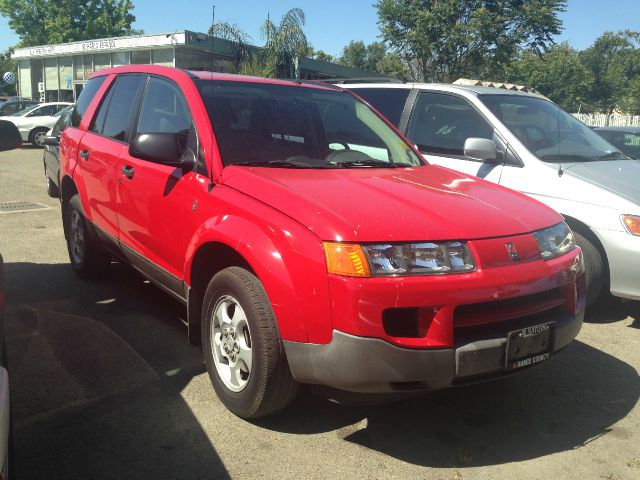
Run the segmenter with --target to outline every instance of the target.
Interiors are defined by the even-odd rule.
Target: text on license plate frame
[[[505,368],[508,370],[514,370],[536,364],[546,360],[550,357],[551,349],[554,340],[555,332],[555,322],[548,322],[546,323],[527,327],[509,332],[507,338],[505,357]]]

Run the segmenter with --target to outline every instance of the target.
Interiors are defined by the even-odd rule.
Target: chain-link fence
[[[640,127],[640,115],[603,114],[597,113],[575,113],[572,115],[587,125],[597,127],[603,127],[607,126],[616,127],[628,126],[635,127]]]

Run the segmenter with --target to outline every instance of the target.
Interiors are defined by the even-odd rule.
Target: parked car
[[[472,86],[428,84],[358,84],[347,86],[375,107],[393,123],[414,143],[430,162],[483,178],[527,194],[560,212],[574,232],[576,240],[585,255],[588,296],[587,303],[592,305],[606,286],[614,296],[633,299],[640,299],[640,187],[640,164],[630,159],[586,126],[548,100],[538,95],[501,89]]]
[[[11,443],[12,423],[11,425],[10,391],[8,365],[4,335],[4,271],[2,255],[0,253],[0,478],[4,479],[8,479],[12,478],[13,463]],[[17,148],[21,145],[21,137],[16,127],[11,122],[0,120],[0,151],[5,151]]]
[[[50,102],[36,105],[16,113],[5,119],[15,123],[21,134],[23,141],[42,147],[44,147],[44,142],[47,132],[52,128],[59,118],[59,115],[62,110],[72,104],[67,102]]]
[[[9,116],[14,114],[27,108],[38,104],[39,102],[31,100],[9,100],[0,104],[0,117]]]
[[[58,119],[52,129],[47,132],[44,142],[43,163],[46,186],[48,195],[54,198],[59,197],[59,143],[62,131],[69,126],[73,109],[73,105],[69,105],[59,112]]]
[[[640,159],[640,127],[599,127],[594,129],[597,133],[629,157],[633,159]]]
[[[189,339],[202,344],[209,376],[220,400],[234,413],[246,419],[276,412],[293,400],[299,382],[360,394],[404,394],[500,377],[540,362],[570,343],[580,329],[584,313],[584,263],[571,231],[557,212],[523,195],[464,174],[431,165],[382,118],[346,90],[282,81],[132,64],[96,72],[85,86],[60,141],[61,207],[71,266],[79,276],[97,276],[108,267],[111,254],[128,263],[187,307]]]

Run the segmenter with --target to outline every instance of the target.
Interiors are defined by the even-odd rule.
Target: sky
[[[376,11],[373,0],[215,0],[208,1],[195,0],[133,0],[136,19],[134,26],[148,34],[172,32],[176,30],[188,30],[206,32],[211,22],[211,5],[215,5],[215,21],[229,21],[237,24],[251,35],[256,44],[262,44],[259,27],[269,13],[271,20],[277,21],[290,8],[299,7],[305,12],[307,21],[305,31],[313,47],[333,55],[339,55],[346,44],[351,40],[362,40],[367,43],[379,40]],[[568,41],[572,47],[581,50],[590,46],[599,35],[606,31],[615,31],[627,29],[640,30],[640,0],[568,0],[567,11],[561,16],[565,30],[556,38],[557,42]],[[0,52],[17,43],[18,38],[8,27],[6,19],[0,17]]]

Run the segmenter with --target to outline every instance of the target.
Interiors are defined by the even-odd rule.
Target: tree
[[[0,14],[9,18],[9,25],[16,33],[20,39],[18,46],[22,47],[76,41],[141,33],[131,28],[135,18],[131,12],[134,7],[130,0],[0,0]]]
[[[300,8],[293,8],[284,14],[278,25],[274,24],[268,17],[264,22],[261,29],[262,36],[266,39],[266,43],[264,47],[267,57],[275,63],[277,75],[281,77],[294,77],[295,63],[300,56],[304,56],[308,50],[309,44],[303,29],[305,22],[305,14]]]
[[[16,95],[16,84],[8,84],[3,81],[2,77],[5,73],[10,72],[14,74],[17,78],[17,69],[16,62],[10,58],[12,51],[8,49],[4,54],[0,54],[0,94],[7,95],[11,96]]]
[[[565,110],[572,112],[589,108],[589,93],[593,86],[594,76],[582,63],[578,52],[570,47],[566,42],[552,47],[546,52],[540,55],[530,50],[524,52],[520,58],[507,67],[504,78],[508,81],[514,83],[520,83],[534,88],[552,100]]]
[[[383,42],[376,42],[366,45],[361,41],[351,41],[344,47],[342,55],[338,61],[341,64],[361,69],[379,73],[387,76],[407,80],[409,76],[408,70],[398,55],[394,53],[389,53]]]
[[[636,112],[640,110],[640,98],[638,97],[640,81],[640,33],[627,30],[619,33],[606,32],[597,39],[592,46],[582,52],[580,56],[583,63],[592,73],[595,79],[593,87],[590,92],[591,100],[596,108],[610,113],[617,107],[623,110]]]
[[[561,22],[557,15],[565,10],[566,1],[562,0],[377,0],[378,22],[383,38],[406,63],[415,79],[425,81],[452,81],[463,76],[474,76],[486,65],[505,65],[515,57],[520,47],[529,48],[539,53],[545,51],[553,42],[553,35],[561,33]]]
[[[262,36],[266,39],[266,43],[261,49],[251,45],[252,40],[250,36],[237,25],[226,22],[215,23],[209,28],[209,33],[230,41],[234,50],[233,70],[238,73],[267,77],[293,77],[297,58],[313,52],[303,30],[305,19],[304,13],[301,9],[295,8],[285,13],[278,25],[274,24],[268,17],[261,29]]]

